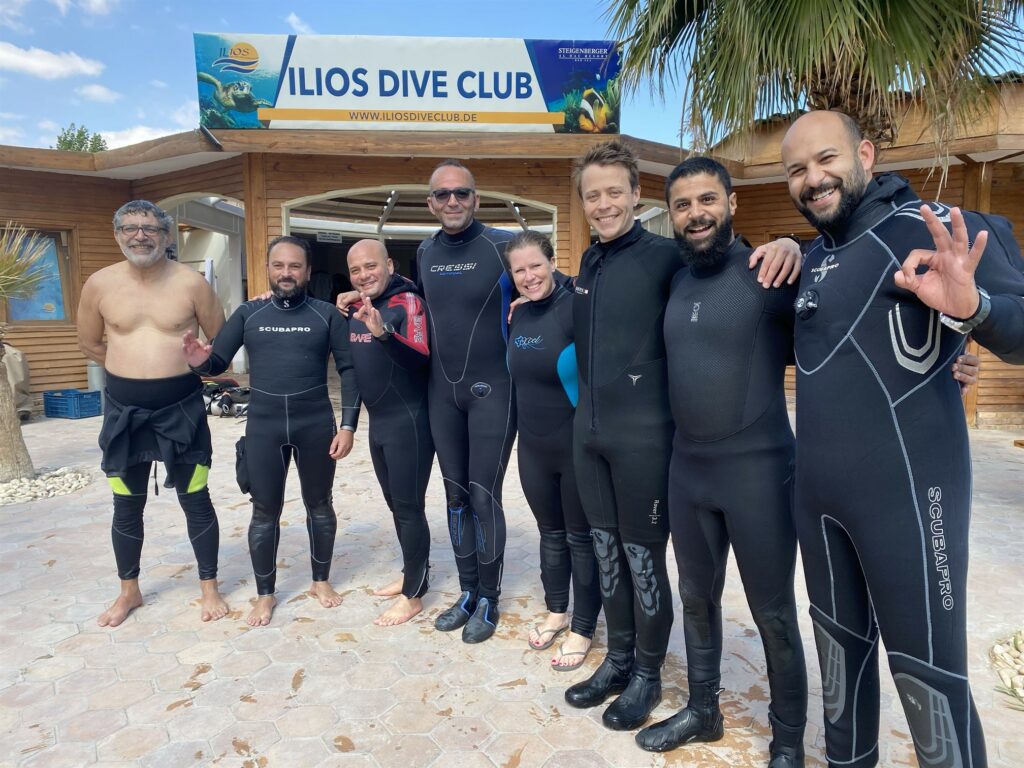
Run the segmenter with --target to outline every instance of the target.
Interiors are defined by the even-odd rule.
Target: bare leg
[[[138,584],[138,578],[128,580],[121,580],[121,592],[112,605],[98,617],[97,624],[102,627],[116,627],[124,621],[132,610],[143,605],[143,599]]]
[[[528,640],[530,645],[535,648],[541,649],[549,646],[556,636],[569,626],[569,619],[567,613],[549,613],[544,622],[536,626],[530,631]]]
[[[385,586],[375,589],[372,594],[375,596],[395,596],[401,594],[404,581],[404,577],[399,577],[399,578]]]
[[[404,596],[399,596],[398,601],[374,620],[374,624],[380,626],[391,626],[404,623],[422,611],[422,602],[420,598],[408,598]]]
[[[343,597],[334,590],[328,582],[324,581],[313,581],[309,591],[310,595],[318,599],[321,605],[326,608],[331,608],[339,606],[343,601]]]
[[[218,585],[216,579],[209,579],[205,580],[200,580],[201,592],[201,619],[205,622],[222,618],[229,612],[229,607],[220,594],[218,589]]]
[[[276,602],[274,595],[263,595],[257,597],[253,603],[253,607],[247,618],[247,623],[253,627],[264,626],[269,625]]]

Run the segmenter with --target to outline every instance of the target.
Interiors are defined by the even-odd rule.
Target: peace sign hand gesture
[[[946,229],[928,205],[922,205],[920,211],[935,244],[935,250],[916,249],[911,252],[895,275],[896,285],[912,292],[926,305],[952,318],[966,319],[975,314],[980,304],[980,297],[974,279],[974,273],[985,249],[988,237],[988,231],[980,231],[972,245],[969,240],[964,218],[959,208],[951,208],[950,215],[952,232]],[[924,274],[917,274],[918,266],[928,267]]]

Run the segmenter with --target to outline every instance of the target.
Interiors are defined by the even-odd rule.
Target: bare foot
[[[400,596],[393,606],[388,609],[375,619],[373,623],[379,626],[391,626],[401,624],[407,621],[422,611],[422,602],[420,598],[408,598],[404,596]]]
[[[322,606],[326,608],[331,608],[339,606],[343,601],[343,597],[334,590],[327,581],[313,581],[309,592],[313,597],[317,598]]]
[[[201,618],[204,623],[213,620],[218,620],[228,614],[229,608],[227,604],[219,593],[216,579],[200,580],[201,592]]]
[[[374,590],[372,594],[375,596],[395,596],[401,594],[404,582],[404,578],[399,578],[387,585]]]
[[[574,669],[581,666],[590,650],[592,639],[570,632],[561,645],[558,653],[551,659],[551,667],[563,670]]]
[[[257,597],[249,614],[246,620],[249,626],[255,627],[269,625],[276,602],[274,595],[263,595]]]
[[[117,627],[125,620],[132,610],[143,605],[143,600],[137,579],[121,581],[121,593],[111,606],[97,618],[97,625],[103,627]]]
[[[551,646],[555,640],[569,625],[568,615],[564,613],[549,613],[544,622],[533,627],[529,634],[528,641],[531,647],[538,650],[543,650]]]

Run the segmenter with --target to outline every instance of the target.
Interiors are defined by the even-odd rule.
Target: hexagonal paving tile
[[[458,717],[445,718],[445,719],[433,729],[431,735],[435,742],[447,751],[468,751],[477,750],[492,734],[494,729],[482,718]]]

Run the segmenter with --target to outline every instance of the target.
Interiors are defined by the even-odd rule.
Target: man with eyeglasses
[[[506,359],[506,316],[514,290],[504,265],[503,250],[511,235],[474,220],[479,202],[472,173],[457,160],[446,160],[431,175],[427,204],[442,228],[421,244],[417,254],[418,282],[427,303],[432,340],[429,388],[429,415],[432,433],[446,491],[449,531],[456,559],[461,593],[456,603],[437,617],[435,627],[442,632],[463,628],[462,640],[470,644],[484,641],[494,633],[499,616],[498,607],[506,532],[501,496],[503,478],[515,436],[516,410]]]
[[[206,486],[213,448],[198,376],[189,369],[181,350],[181,333],[200,329],[212,338],[225,322],[216,294],[198,272],[165,257],[173,238],[174,219],[157,206],[141,199],[124,204],[114,215],[115,238],[126,259],[92,274],[83,287],[78,313],[78,341],[83,354],[104,366],[106,373],[104,418],[99,440],[103,455],[101,464],[113,491],[112,541],[121,586],[120,595],[98,619],[99,626],[117,627],[143,600],[138,583],[143,536],[143,512],[147,497],[147,479],[154,460],[165,464],[165,487],[174,487],[185,516],[190,541],[197,561],[201,590],[201,617],[203,621],[220,619],[229,612],[216,584],[219,531],[217,518]]]

